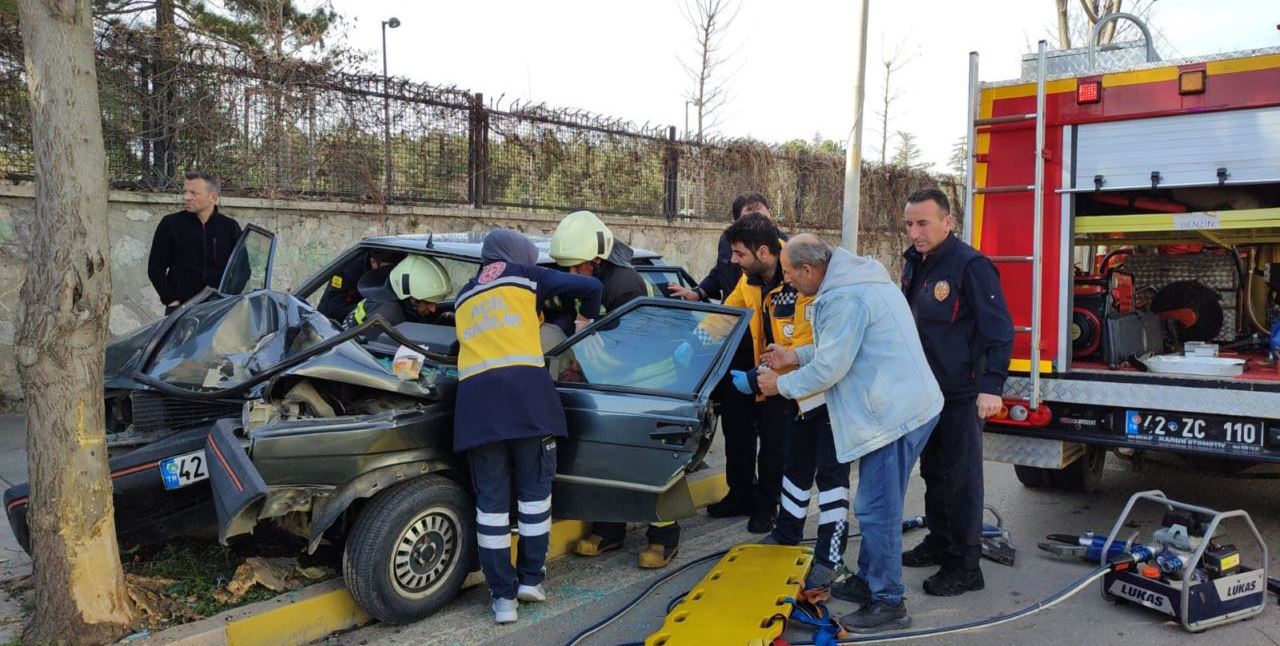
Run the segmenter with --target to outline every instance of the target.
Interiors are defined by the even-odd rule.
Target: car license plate
[[[1160,443],[1180,445],[1191,447],[1201,446],[1209,448],[1227,445],[1261,447],[1265,440],[1265,425],[1259,420],[1197,415],[1189,415],[1184,413],[1128,410],[1126,414],[1125,431],[1128,436],[1147,436]]]
[[[170,490],[180,488],[209,478],[204,449],[194,452],[165,459],[160,462],[160,467],[165,489]]]

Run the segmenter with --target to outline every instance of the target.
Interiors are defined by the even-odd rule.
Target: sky
[[[381,71],[381,22],[395,15],[402,26],[386,30],[389,74],[439,85],[454,85],[492,98],[505,94],[504,107],[513,99],[586,110],[649,125],[672,125],[684,131],[686,105],[692,84],[679,61],[694,59],[696,39],[680,8],[684,0],[412,0],[333,0],[335,8],[351,21],[346,44],[370,52],[370,70]],[[968,52],[979,51],[982,81],[1016,79],[1022,54],[1033,51],[1039,38],[1056,42],[1054,0],[978,0],[872,0],[868,25],[866,93],[863,138],[863,158],[879,160],[885,59],[893,58],[903,66],[891,77],[896,97],[889,114],[889,156],[897,149],[892,133],[902,130],[914,134],[925,161],[944,171],[953,144],[965,134]],[[717,132],[727,137],[751,137],[773,143],[820,137],[846,143],[852,130],[857,28],[857,0],[741,0],[740,10],[724,34],[724,83],[729,99],[718,115]],[[1159,53],[1166,59],[1228,51],[1280,46],[1280,2],[1273,0],[1156,0],[1149,16]]]

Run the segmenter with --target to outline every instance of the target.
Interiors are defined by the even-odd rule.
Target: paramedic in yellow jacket
[[[780,233],[769,217],[753,214],[744,215],[726,229],[725,236],[732,249],[732,261],[743,273],[735,288],[723,301],[724,305],[751,309],[753,314],[749,324],[755,366],[760,364],[762,355],[771,343],[790,348],[812,344],[811,311],[812,298],[800,294],[792,287],[784,283],[780,260],[781,246]],[[792,403],[778,396],[765,397],[749,383],[755,373],[733,372],[734,384],[741,392],[756,392],[754,428],[744,427],[741,433],[725,433],[726,475],[730,491],[726,499],[750,500],[752,505],[747,529],[754,533],[766,533],[772,530],[781,494],[784,459],[783,435]],[[708,341],[721,339],[731,330],[717,317],[708,319],[698,331]]]
[[[454,420],[453,450],[466,453],[475,493],[479,561],[489,588],[495,620],[500,623],[516,622],[519,601],[544,601],[545,560],[549,538],[552,482],[556,468],[556,439],[568,435],[564,410],[544,360],[540,337],[541,316],[537,304],[558,295],[579,300],[581,316],[590,320],[600,316],[600,281],[537,266],[538,250],[523,234],[500,228],[484,237],[481,270],[459,292],[455,305],[457,335],[460,346]],[[517,501],[519,541],[514,569],[511,561],[510,496],[514,484]]]

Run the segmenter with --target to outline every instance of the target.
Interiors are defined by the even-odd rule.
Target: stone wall
[[[286,291],[299,284],[343,250],[366,236],[407,233],[481,231],[504,225],[532,234],[550,234],[563,214],[533,213],[452,207],[398,206],[383,207],[374,205],[225,197],[219,202],[222,210],[242,223],[253,223],[273,231],[279,236],[273,285]],[[153,232],[162,215],[180,209],[178,195],[112,191],[109,200],[113,295],[110,334],[118,335],[161,316],[164,310],[146,276],[146,263]],[[0,365],[14,366],[13,346],[19,315],[19,293],[24,278],[30,228],[35,210],[32,185],[0,185]],[[606,217],[617,238],[634,246],[661,253],[669,263],[681,265],[701,279],[714,261],[718,237],[723,228],[720,224],[625,217]],[[865,232],[861,236],[861,248],[878,256],[894,272],[900,265],[901,238]],[[0,411],[20,407],[21,390],[15,369],[0,374]],[[817,231],[827,242],[838,243],[839,231]]]

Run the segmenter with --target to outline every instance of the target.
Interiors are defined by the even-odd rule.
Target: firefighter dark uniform
[[[358,289],[358,280],[371,270],[368,252],[360,253],[337,268],[334,274],[330,276],[316,310],[334,321],[344,322],[362,299]]]
[[[496,621],[503,623],[516,620],[517,598],[534,601],[546,598],[542,588],[550,525],[552,483],[556,462],[556,438],[567,435],[563,408],[545,364],[540,340],[538,303],[559,294],[582,301],[582,314],[590,319],[599,316],[600,282],[592,278],[571,275],[535,266],[537,252],[532,243],[516,232],[500,229],[487,235],[482,253],[485,263],[477,275],[460,290],[455,309],[457,334],[460,345],[454,428],[454,450],[467,453],[476,498],[479,559],[492,596]],[[510,495],[514,484],[517,500],[518,531],[521,537],[514,569],[510,557]],[[508,252],[490,253],[503,242]]]
[[[905,566],[942,565],[941,579],[924,589],[932,594],[953,594],[982,586],[979,565],[983,496],[983,459],[981,429],[975,402],[978,393],[1002,394],[1015,335],[995,267],[990,260],[952,234],[927,258],[911,247],[904,253],[903,288],[917,326],[925,354],[946,399],[939,421],[921,454],[921,474],[926,483],[925,505],[930,533],[921,545],[903,554]]]

